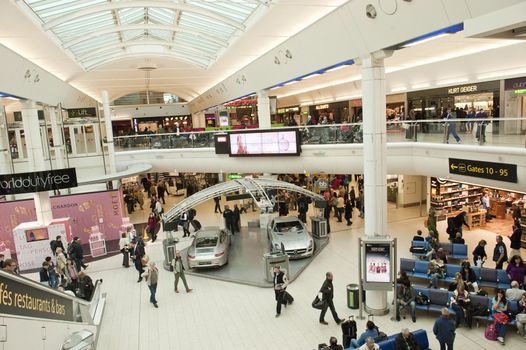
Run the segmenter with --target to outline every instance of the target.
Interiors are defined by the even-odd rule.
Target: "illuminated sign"
[[[480,161],[463,159],[449,158],[449,174],[455,174],[488,179],[508,182],[517,183],[517,166],[514,164],[499,163]]]
[[[478,90],[478,85],[466,85],[468,86],[464,86],[449,88],[448,90],[448,94],[461,94],[466,93],[477,92]]]
[[[526,94],[526,89],[517,89],[519,90],[514,90],[514,93],[517,94]]]
[[[314,108],[317,110],[327,109],[329,108],[329,104],[321,104],[323,105],[318,105]]]
[[[237,174],[230,174],[226,177],[228,177],[228,179],[232,180],[237,179],[241,179],[242,177],[242,175],[235,173]]]
[[[63,189],[77,186],[77,182],[76,173],[74,168],[67,168],[48,171],[33,172],[13,174],[4,175],[0,175],[0,194],[6,195],[11,194],[17,194],[39,192]]]

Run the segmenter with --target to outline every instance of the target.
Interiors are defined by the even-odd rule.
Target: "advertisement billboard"
[[[300,154],[300,148],[299,135],[297,130],[287,130],[283,131],[260,131],[237,133],[229,133],[230,156],[235,156],[239,157],[246,156],[296,156]]]
[[[391,274],[390,243],[365,243],[365,259],[366,263],[365,280],[367,282],[378,282],[389,283]]]

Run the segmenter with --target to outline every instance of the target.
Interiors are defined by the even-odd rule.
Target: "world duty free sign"
[[[77,186],[76,172],[74,168],[63,169],[13,174],[0,175],[0,195],[5,195],[40,192],[71,188]]]

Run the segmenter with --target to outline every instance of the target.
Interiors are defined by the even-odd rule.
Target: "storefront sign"
[[[523,78],[518,78],[505,80],[505,90],[519,90],[526,89],[526,77],[521,77]]]
[[[318,105],[314,108],[317,110],[327,109],[329,108],[329,104],[321,104],[323,105]]]
[[[30,317],[71,321],[75,321],[73,310],[73,301],[56,294],[39,289],[18,281],[14,278],[9,278],[0,273],[0,313],[5,314]]]
[[[77,183],[76,173],[74,168],[68,168],[66,169],[62,169],[47,171],[2,175],[0,175],[0,194],[4,195],[11,194],[17,194],[38,192],[55,190],[76,187]]]
[[[231,174],[230,174],[226,177],[231,180],[240,179],[243,177],[242,175],[235,173]]]
[[[480,161],[463,159],[449,158],[449,174],[455,174],[488,179],[508,182],[517,183],[517,166],[514,164],[499,163]]]
[[[514,94],[526,94],[526,89],[520,89],[518,90],[514,90]]]
[[[448,88],[448,94],[453,95],[467,93],[477,92],[478,90],[478,85],[469,85],[465,86],[462,86],[458,87]]]

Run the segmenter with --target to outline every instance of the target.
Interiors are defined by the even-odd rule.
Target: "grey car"
[[[315,244],[313,239],[309,233],[306,226],[302,221],[295,217],[277,217],[269,222],[267,229],[271,252],[279,252],[283,243],[286,254],[292,259],[310,257],[315,252]]]
[[[218,267],[225,265],[228,261],[231,240],[231,236],[226,230],[215,227],[208,227],[200,230],[195,234],[195,237],[188,251],[187,257],[188,261],[188,266],[191,268]]]

